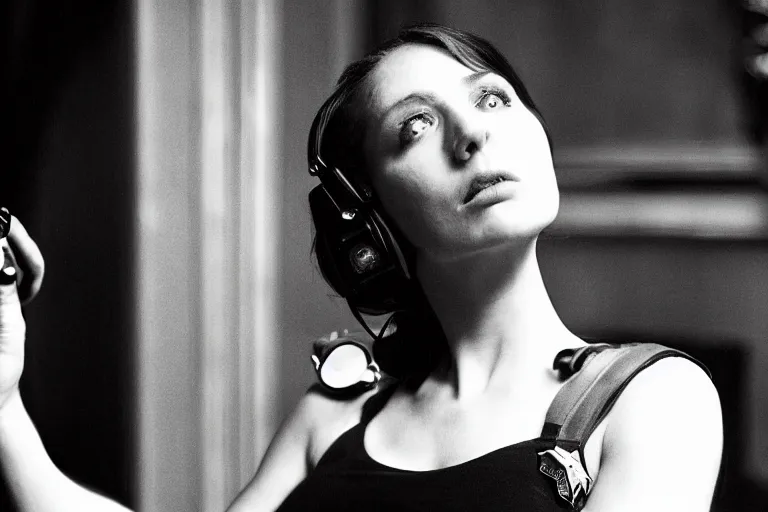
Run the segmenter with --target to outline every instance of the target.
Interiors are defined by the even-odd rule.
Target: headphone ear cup
[[[310,191],[309,199],[311,211],[316,231],[315,252],[320,269],[324,277],[338,294],[346,298],[363,314],[380,315],[400,309],[407,293],[409,277],[406,257],[392,230],[382,216],[371,206],[362,204],[356,209],[350,209],[351,215],[345,218],[322,185]]]

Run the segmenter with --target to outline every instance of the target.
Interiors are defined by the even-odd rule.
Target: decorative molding
[[[241,108],[240,187],[241,194],[240,255],[240,321],[238,341],[240,349],[240,426],[239,431],[241,488],[252,477],[278,425],[278,398],[276,370],[279,366],[277,344],[280,339],[278,335],[279,263],[279,245],[281,238],[280,190],[282,167],[281,151],[282,117],[279,77],[281,76],[282,4],[276,0],[260,0],[256,2],[242,0],[240,23],[241,60],[240,65]]]
[[[659,144],[615,145],[568,147],[555,150],[555,166],[561,188],[601,186],[635,180],[736,181],[749,181],[759,179],[763,158],[759,149],[749,145],[736,145],[680,143],[664,145]]]
[[[742,187],[732,191],[709,191],[687,192],[676,191],[658,192],[618,192],[614,193],[574,192],[562,195],[559,216],[546,232],[551,235],[606,237],[656,237],[731,240],[768,240],[768,194],[756,188]]]
[[[203,480],[200,465],[200,412],[198,376],[200,328],[199,323],[199,285],[200,266],[197,254],[200,205],[198,199],[200,160],[197,145],[199,134],[197,75],[198,60],[192,43],[197,35],[198,13],[186,3],[140,0],[136,3],[137,85],[137,218],[136,234],[137,290],[136,297],[137,339],[138,509],[146,512],[199,509]]]
[[[201,490],[202,511],[223,510],[239,487],[239,466],[232,461],[238,450],[238,423],[239,401],[231,399],[239,396],[237,325],[239,311],[238,236],[240,193],[238,183],[242,172],[238,156],[240,124],[239,115],[240,93],[236,70],[240,58],[238,34],[237,4],[228,0],[211,0],[200,4],[199,56],[201,61],[200,86],[201,130],[199,143],[201,162],[199,178],[201,209],[199,222],[200,298],[199,383],[201,387],[200,454],[203,483]]]
[[[768,240],[768,198],[760,185],[764,157],[759,148],[747,145],[681,144],[657,145],[566,147],[556,152],[555,163],[561,193],[560,215],[548,232],[552,234],[586,236],[646,236],[740,240]]]
[[[278,202],[279,108],[277,85],[280,49],[280,8],[276,0],[213,0],[209,2],[155,2],[139,0],[136,6],[137,73],[138,223],[136,232],[138,347],[139,509],[143,511],[189,510],[222,511],[252,476],[276,426],[275,362],[279,211]]]

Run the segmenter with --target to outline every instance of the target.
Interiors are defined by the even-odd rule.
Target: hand
[[[26,327],[20,306],[31,301],[40,289],[44,272],[44,263],[41,253],[20,222],[13,216],[11,223],[10,232],[6,238],[0,239],[2,269],[12,265],[16,272],[17,280],[6,284],[7,272],[0,276],[0,285],[0,413],[13,396],[18,395],[18,387],[24,364],[24,346]]]

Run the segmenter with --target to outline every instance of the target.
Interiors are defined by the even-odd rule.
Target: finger
[[[0,241],[0,254],[2,261],[0,264],[0,285],[5,285],[18,284],[19,278],[19,274],[14,256],[6,240],[4,239]]]
[[[0,207],[0,240],[6,237],[10,228],[11,216],[7,208]]]
[[[0,317],[2,324],[0,328],[0,334],[7,329],[7,324],[14,315],[9,316],[7,312],[4,308],[10,305],[17,305],[20,301],[18,296],[16,282],[17,282],[16,269],[14,265],[12,255],[5,239],[0,242],[0,253],[3,257],[3,263],[0,267],[0,307],[3,308]]]
[[[39,291],[41,287],[44,275],[45,268],[43,256],[36,243],[32,239],[23,225],[16,217],[12,216],[12,219],[8,239],[17,263],[23,274],[24,278],[20,283],[18,293],[20,299],[24,305],[32,300]]]
[[[10,230],[11,216],[8,210],[4,207],[0,207],[0,268],[4,266],[5,262],[5,252],[1,249],[9,246],[6,238]]]

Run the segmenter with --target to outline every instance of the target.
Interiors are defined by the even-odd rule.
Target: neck
[[[418,278],[430,303],[438,318],[448,341],[450,357],[437,373],[444,382],[452,387],[456,399],[470,398],[483,393],[490,388],[499,386],[523,389],[525,384],[535,384],[536,379],[546,380],[552,377],[543,369],[551,366],[555,354],[563,348],[575,346],[580,341],[567,330],[558,316],[545,289],[536,257],[536,245],[534,240],[522,247],[495,249],[460,259],[438,261],[424,257],[419,259],[417,268]]]

